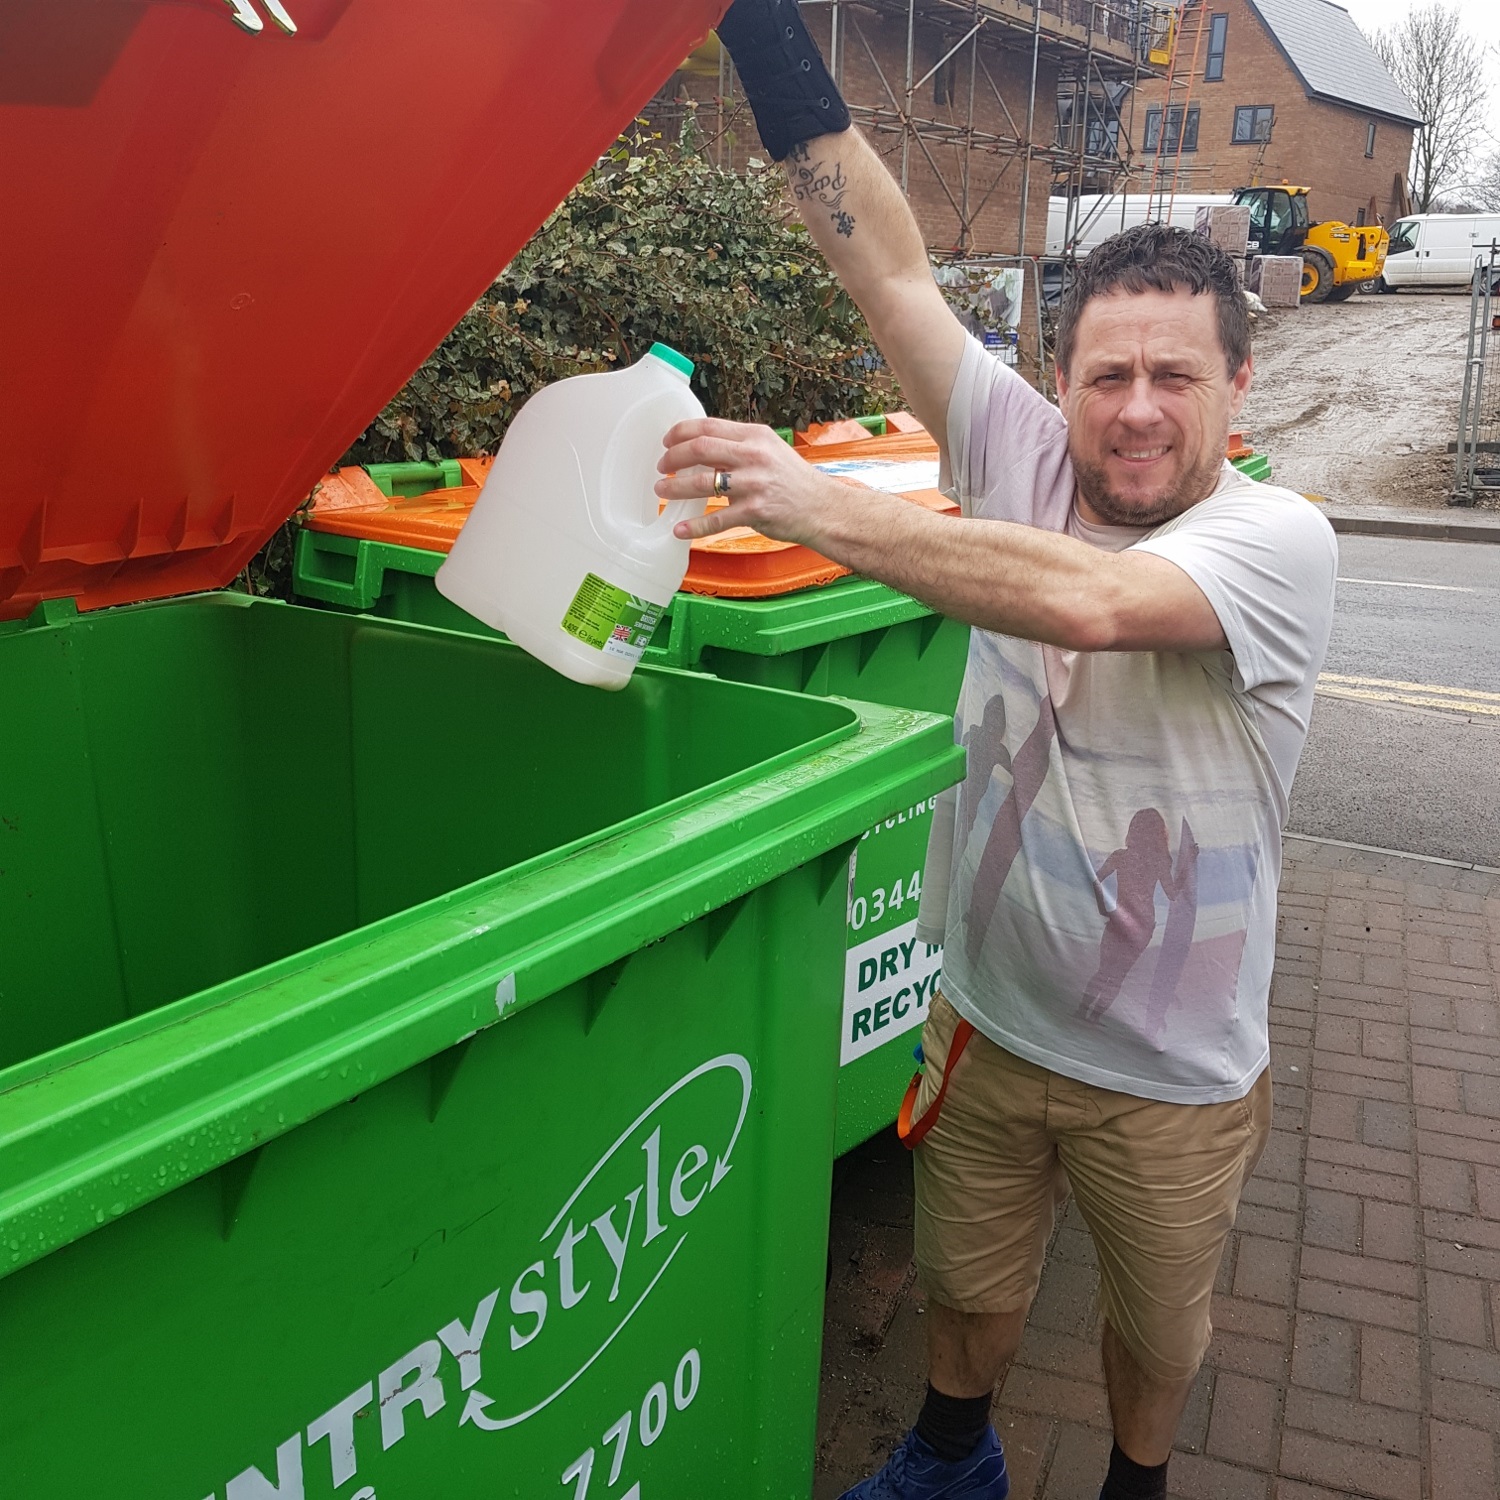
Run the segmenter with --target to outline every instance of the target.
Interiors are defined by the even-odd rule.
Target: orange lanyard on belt
[[[938,1120],[955,1066],[975,1032],[974,1026],[967,1019],[960,1019],[954,1031],[944,1069],[942,1082],[932,1103],[919,1120],[913,1122],[912,1113],[923,1075],[921,1071],[917,1072],[910,1081],[900,1108],[897,1124],[898,1137],[908,1150],[914,1149]]]

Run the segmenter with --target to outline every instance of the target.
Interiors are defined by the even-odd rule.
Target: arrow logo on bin
[[[501,1431],[518,1425],[543,1410],[576,1383],[610,1346],[651,1294],[685,1241],[685,1232],[670,1251],[660,1268],[626,1315],[600,1346],[580,1368],[552,1393],[528,1409],[513,1416],[497,1420],[486,1415],[486,1410],[494,1401],[476,1388],[470,1392],[460,1419],[460,1426],[470,1423],[484,1431]]]
[[[471,1313],[453,1319],[379,1373],[381,1445],[386,1450],[412,1432],[408,1413],[415,1407],[428,1419],[446,1405],[445,1377],[438,1372],[446,1355],[457,1361],[459,1390],[468,1392],[458,1423],[491,1433],[516,1427],[556,1402],[598,1362],[657,1289],[688,1238],[687,1220],[725,1179],[748,1114],[754,1074],[745,1056],[725,1053],[700,1064],[660,1093],[595,1162],[541,1239],[555,1242],[516,1276],[506,1297],[501,1286],[481,1297]],[[351,1395],[306,1425],[306,1446],[327,1439],[335,1489],[357,1475],[353,1419],[373,1404],[377,1381],[365,1381]],[[722,1126],[732,1099],[720,1090],[713,1110],[675,1110],[670,1118],[652,1119],[666,1104],[691,1085],[722,1070],[739,1078],[740,1098],[729,1140],[715,1158],[710,1147],[715,1115]],[[301,1430],[277,1446],[275,1484],[253,1465],[229,1480],[227,1497],[302,1493],[304,1436]],[[506,1357],[507,1403],[526,1401],[526,1408],[501,1418],[490,1414],[495,1402],[479,1389],[485,1361]],[[598,1345],[554,1390],[535,1398],[558,1378],[559,1359],[524,1354],[550,1328],[549,1346],[571,1364],[577,1349]],[[641,1157],[633,1171],[622,1160],[605,1190],[596,1186],[602,1171],[638,1134]],[[626,1284],[630,1308],[609,1327]],[[559,1317],[569,1321],[565,1337],[555,1337]],[[594,1200],[580,1209],[580,1200],[593,1184]],[[375,1493],[365,1484],[352,1500]],[[638,1486],[621,1498],[639,1500]]]
[[[704,1062],[670,1086],[649,1105],[600,1158],[560,1210],[541,1238],[544,1242],[553,1235],[588,1186],[615,1154],[666,1101],[699,1078],[719,1069],[731,1069],[739,1074],[742,1087],[742,1098],[737,1121],[728,1144],[715,1162],[709,1188],[716,1188],[731,1168],[730,1159],[747,1115],[752,1088],[752,1073],[747,1060],[739,1054],[725,1054]]]
[[[660,1093],[607,1148],[572,1192],[540,1238],[551,1252],[521,1274],[512,1292],[510,1306],[519,1317],[509,1333],[513,1353],[525,1348],[559,1314],[567,1315],[588,1296],[613,1303],[619,1295],[631,1254],[662,1238],[670,1247],[626,1312],[585,1360],[558,1386],[520,1411],[499,1418],[490,1413],[495,1401],[476,1388],[470,1390],[459,1421],[491,1433],[517,1427],[552,1404],[580,1380],[614,1342],[648,1300],[685,1243],[688,1231],[684,1222],[725,1179],[748,1114],[754,1078],[748,1060],[740,1054],[723,1054],[698,1065]],[[672,1167],[670,1163],[682,1146],[682,1126],[654,1119],[669,1101],[699,1081],[722,1070],[735,1074],[740,1082],[740,1096],[733,1129],[722,1151],[710,1161],[709,1145],[694,1140]],[[614,1186],[602,1214],[599,1202],[578,1206],[603,1172],[632,1143],[640,1145],[643,1173],[627,1193]]]

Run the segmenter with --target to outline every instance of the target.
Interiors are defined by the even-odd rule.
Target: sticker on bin
[[[935,458],[907,461],[858,458],[821,462],[814,465],[821,471],[840,478],[852,479],[871,488],[888,493],[901,494],[925,490],[936,490],[939,485],[939,461]]]
[[[634,595],[609,583],[593,573],[587,573],[563,619],[562,626],[566,632],[607,655],[637,662],[648,645],[666,606]]]
[[[930,1001],[939,983],[943,947],[919,941],[915,919],[847,949],[841,1065],[848,1064],[925,1022]]]

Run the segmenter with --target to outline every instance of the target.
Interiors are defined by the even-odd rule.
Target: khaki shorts
[[[1191,1378],[1211,1341],[1210,1298],[1239,1198],[1268,1138],[1272,1106],[1269,1070],[1237,1101],[1202,1106],[1162,1103],[1088,1085],[1027,1062],[976,1033],[957,1064],[939,1118],[916,1151],[915,1255],[924,1286],[935,1301],[962,1312],[993,1313],[1028,1307],[1036,1292],[1056,1208],[1071,1187],[1095,1242],[1101,1277],[1101,1309],[1120,1338],[1144,1369],[1165,1381]],[[933,1002],[922,1036],[926,1070],[913,1115],[919,1119],[937,1093],[958,1016],[940,993]]]

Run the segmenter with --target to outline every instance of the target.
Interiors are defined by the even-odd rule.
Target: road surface
[[[1294,832],[1500,867],[1500,546],[1344,535],[1340,539],[1340,578],[1334,630],[1314,713],[1312,729],[1293,793],[1289,827]]]

